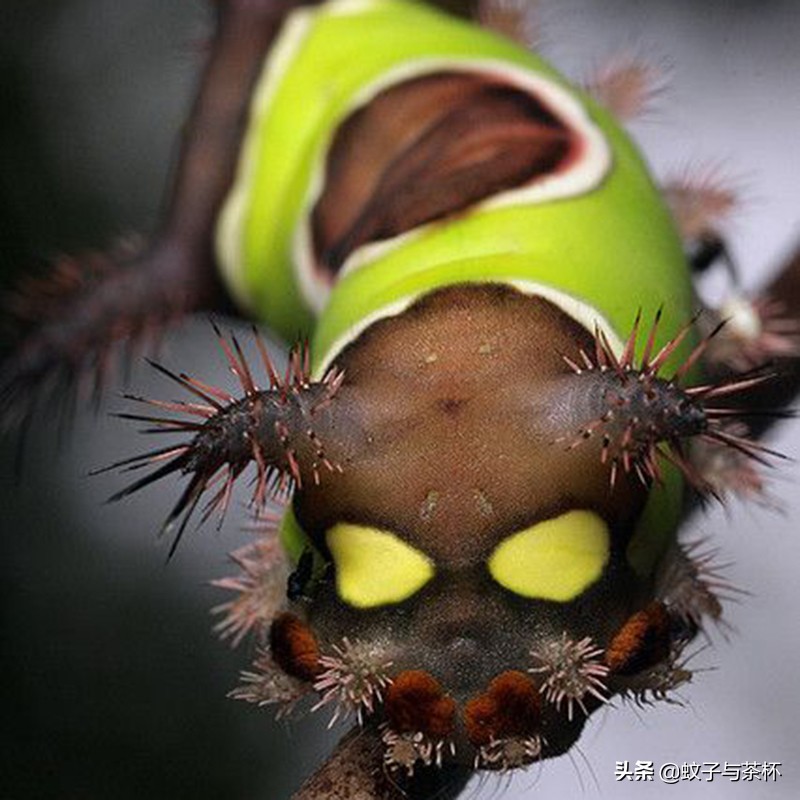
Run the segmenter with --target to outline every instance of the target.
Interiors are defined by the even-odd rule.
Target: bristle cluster
[[[725,571],[729,564],[719,562],[718,550],[709,547],[701,540],[681,545],[676,545],[665,560],[658,577],[657,595],[672,614],[676,614],[686,623],[702,628],[704,621],[709,619],[716,623],[721,623],[723,601],[733,601],[745,593],[725,578]]]
[[[202,510],[202,522],[218,511],[221,525],[230,503],[234,484],[247,467],[253,463],[256,471],[251,501],[257,510],[262,509],[271,497],[284,496],[293,486],[302,487],[304,474],[319,483],[321,468],[333,473],[341,468],[327,457],[323,443],[314,427],[315,416],[330,405],[343,382],[343,373],[332,368],[320,382],[312,382],[309,372],[309,351],[306,344],[291,351],[285,375],[278,374],[257,331],[252,330],[268,381],[268,388],[259,389],[236,336],[229,341],[214,327],[231,371],[239,381],[244,394],[240,399],[222,389],[204,383],[183,373],[177,374],[152,361],[152,366],[194,396],[194,401],[169,402],[128,396],[131,400],[182,416],[176,417],[119,414],[122,418],[148,423],[147,433],[180,433],[192,435],[191,440],[118,462],[100,471],[117,468],[131,470],[160,465],[154,471],[112,496],[111,501],[119,500],[172,473],[191,475],[189,484],[168,517],[164,529],[178,528],[170,553],[174,550],[203,495],[212,488],[216,489]]]
[[[60,257],[43,277],[28,277],[2,299],[3,323],[10,328],[7,334],[17,340],[16,350],[0,366],[0,404],[3,408],[2,419],[4,426],[17,425],[30,410],[31,396],[48,383],[52,394],[63,398],[62,410],[74,406],[76,394],[83,393],[85,386],[78,386],[78,379],[90,373],[83,372],[82,367],[89,356],[94,355],[94,396],[99,397],[107,380],[110,362],[108,348],[101,340],[93,354],[84,341],[47,342],[41,332],[58,319],[64,306],[68,306],[91,286],[100,282],[109,271],[112,261],[101,253],[88,253],[82,258]]]
[[[766,296],[750,297],[735,292],[713,314],[726,323],[709,347],[707,355],[709,362],[722,365],[737,372],[744,372],[760,367],[774,359],[783,358],[796,358],[800,356],[800,322],[787,316],[786,305],[779,300]]]
[[[494,739],[480,747],[476,755],[474,765],[476,769],[487,769],[504,771],[521,768],[529,765],[541,757],[543,740],[540,735],[523,736]]]
[[[672,213],[679,231],[684,240],[691,242],[715,232],[718,227],[736,208],[740,202],[740,190],[718,165],[697,166],[689,165],[679,174],[667,180],[662,190],[665,199]]]
[[[635,675],[615,680],[615,688],[623,699],[631,701],[641,707],[650,706],[658,702],[665,702],[669,704],[683,705],[677,692],[681,687],[691,682],[697,670],[688,669],[688,663],[695,654],[684,656],[685,642],[676,642],[668,658],[658,664]]]
[[[658,66],[641,57],[631,54],[621,54],[610,59],[596,70],[587,83],[586,88],[594,97],[620,120],[626,122],[643,115],[648,111],[656,97],[663,92],[667,82],[668,71],[666,66]]]
[[[382,727],[382,739],[384,746],[384,763],[387,768],[393,771],[404,771],[407,777],[413,777],[415,770],[419,767],[441,766],[443,761],[446,743],[442,740],[432,740],[421,731],[411,732],[396,732],[384,723]],[[448,751],[451,755],[455,755],[455,747],[451,742]]]
[[[190,312],[212,304],[218,285],[212,272],[199,270],[193,260],[189,269],[188,259],[181,248],[156,246],[146,249],[132,236],[117,243],[107,252],[89,252],[77,257],[60,257],[41,277],[27,278],[1,300],[14,346],[0,362],[0,423],[6,426],[24,426],[34,412],[37,402],[47,409],[48,419],[61,414],[65,425],[69,423],[77,401],[90,394],[97,406],[106,386],[111,382],[120,363],[126,371],[140,348],[154,349],[165,329]],[[116,346],[124,342],[124,351]]]
[[[320,671],[314,683],[314,689],[322,695],[313,711],[332,704],[333,712],[329,727],[354,715],[362,725],[365,716],[373,713],[377,704],[382,702],[384,692],[391,683],[389,671],[393,663],[386,657],[386,648],[380,644],[351,640],[345,637],[340,644],[332,645],[332,654],[323,654],[319,659]]]
[[[680,700],[675,698],[676,691],[683,685],[689,682],[697,671],[688,669],[688,662],[702,650],[684,656],[686,649],[697,633],[697,627],[690,617],[683,617],[663,600],[657,600],[631,615],[612,638],[606,649],[605,661],[609,668],[608,685],[613,692],[641,706],[660,701],[680,704]]]
[[[601,410],[599,416],[583,426],[570,448],[594,436],[602,436],[601,461],[610,464],[610,481],[613,488],[621,468],[626,473],[634,472],[645,485],[661,478],[659,456],[663,457],[678,467],[697,489],[713,493],[713,487],[709,485],[686,455],[683,441],[696,437],[704,441],[731,448],[752,459],[767,464],[767,455],[781,457],[777,453],[733,431],[729,422],[734,415],[744,413],[741,409],[715,406],[712,401],[749,389],[771,379],[772,375],[760,374],[692,387],[683,387],[679,384],[703,356],[722,324],[700,341],[670,378],[662,378],[658,374],[690,333],[696,320],[690,322],[659,350],[655,353],[655,344],[661,313],[659,309],[648,334],[641,359],[635,357],[642,313],[638,316],[622,353],[618,358],[601,329],[596,331],[593,357],[581,349],[579,361],[565,356],[565,361],[575,374],[595,380]]]
[[[46,274],[25,277],[3,300],[2,307],[4,312],[20,325],[32,325],[56,314],[66,298],[82,289],[87,284],[101,279],[109,269],[110,257],[98,252],[90,252],[80,258],[61,256],[54,262]]]
[[[251,670],[241,672],[241,684],[229,693],[229,697],[251,703],[260,707],[278,705],[277,717],[285,716],[291,712],[298,701],[312,691],[311,685],[289,675],[274,662],[267,648],[259,648]]]
[[[481,25],[502,35],[511,40],[516,42],[529,49],[535,49],[540,42],[541,32],[538,19],[539,11],[536,7],[536,0],[478,0],[477,9],[477,17]]]
[[[235,598],[213,608],[212,613],[222,615],[222,620],[216,624],[214,629],[222,639],[228,639],[235,648],[245,637],[252,633],[260,639],[264,638],[274,617],[285,607],[287,599],[287,583],[290,572],[288,560],[274,529],[256,541],[231,553],[229,559],[240,569],[237,575],[211,581],[213,586],[235,593]]]
[[[763,464],[739,451],[718,442],[696,440],[691,443],[690,460],[708,493],[717,498],[724,500],[731,497],[736,497],[744,501],[753,502],[769,510],[781,510],[780,500],[769,491]],[[744,423],[731,423],[727,428],[727,432],[745,439],[749,430]]]
[[[588,713],[585,703],[590,696],[601,702],[607,702],[606,679],[610,670],[602,662],[603,650],[595,645],[588,636],[577,641],[572,639],[564,632],[560,638],[551,641],[530,652],[538,666],[528,669],[532,674],[541,675],[540,691],[548,702],[552,703],[558,711],[565,705],[568,719],[572,721],[576,704],[584,714]]]

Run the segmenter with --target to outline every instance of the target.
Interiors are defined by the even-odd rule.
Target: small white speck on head
[[[751,302],[741,295],[734,294],[721,307],[719,313],[722,319],[727,320],[733,334],[747,341],[757,340],[762,332],[762,324],[758,313]]]

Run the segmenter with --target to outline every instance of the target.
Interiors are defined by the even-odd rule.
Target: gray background
[[[168,482],[118,506],[101,503],[121,482],[116,475],[88,480],[87,470],[140,450],[145,442],[104,412],[124,405],[112,396],[98,415],[81,414],[66,444],[56,449],[54,431],[42,423],[34,433],[23,484],[13,485],[9,444],[5,441],[0,476],[2,582],[0,586],[0,797],[118,798],[149,797],[283,798],[329,747],[322,717],[279,726],[264,712],[224,699],[247,660],[247,646],[234,653],[210,635],[208,609],[223,598],[206,581],[225,573],[224,554],[244,539],[233,517],[220,534],[209,528],[190,536],[165,568],[166,547],[153,537],[178,487]],[[190,98],[209,22],[205,6],[195,0],[117,2],[113,0],[3,0],[0,10],[0,267],[6,277],[34,259],[103,242],[120,232],[149,230],[157,220],[161,187],[172,163],[175,139]],[[512,779],[488,778],[469,791],[475,798],[545,796],[790,798],[798,796],[800,606],[799,467],[791,462],[775,471],[772,490],[782,498],[783,515],[736,503],[703,515],[691,533],[709,536],[733,562],[731,579],[754,594],[727,610],[736,633],[697,656],[697,666],[710,667],[685,692],[688,708],[662,707],[639,714],[629,708],[595,714],[577,751]],[[800,10],[795,2],[623,2],[563,1],[544,5],[544,52],[569,74],[579,78],[608,53],[633,50],[672,64],[672,81],[653,114],[633,128],[659,176],[693,163],[718,163],[743,186],[744,204],[727,229],[749,286],[763,282],[800,232],[798,132],[800,128]],[[781,761],[784,775],[777,784],[619,784],[612,778],[616,760],[686,761]],[[227,380],[206,322],[197,322],[170,337],[162,360],[211,379]],[[778,431],[777,446],[797,459],[800,452],[800,426],[788,422]],[[146,394],[165,397],[170,388],[140,368],[131,384]]]

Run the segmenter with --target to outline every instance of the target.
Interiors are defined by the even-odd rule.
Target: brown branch
[[[303,785],[291,800],[435,800],[453,800],[460,795],[473,773],[469,768],[447,766],[421,769],[409,781],[388,773],[383,764],[383,746],[376,729],[375,728],[355,729],[344,737],[324,764]]]

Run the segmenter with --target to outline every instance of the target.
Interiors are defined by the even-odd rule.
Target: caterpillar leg
[[[113,365],[120,358],[115,343],[128,342],[130,347],[166,329],[192,311],[226,309],[226,295],[217,279],[212,247],[214,220],[233,177],[252,89],[265,57],[287,12],[301,4],[298,0],[219,0],[218,25],[190,118],[186,126],[178,168],[168,196],[165,220],[149,247],[136,251],[126,246],[107,252],[59,259],[41,279],[23,281],[5,303],[15,326],[16,341],[0,362],[0,400],[3,406],[2,423],[15,426],[28,415],[39,392],[57,389],[93,373],[96,395],[102,388]]]

